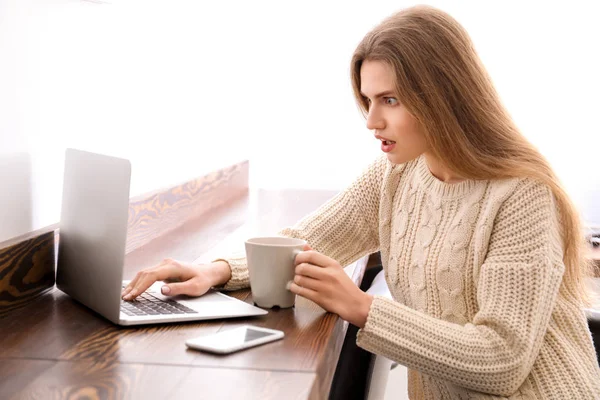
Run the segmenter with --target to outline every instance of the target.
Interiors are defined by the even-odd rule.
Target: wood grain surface
[[[234,397],[257,399],[323,399],[327,396],[347,326],[345,322],[305,299],[299,298],[294,309],[271,310],[267,316],[234,319],[122,328],[112,324],[54,288],[19,310],[13,310],[0,319],[0,399],[44,398],[68,399],[73,398],[107,399],[166,398],[199,398],[216,399]],[[334,192],[280,191],[260,191],[255,195],[248,195],[217,208],[134,250],[126,258],[126,274],[130,275],[165,256],[190,261],[213,251],[215,244],[229,242],[235,248],[241,233],[265,233],[290,225],[334,195]],[[242,325],[249,324],[283,330],[286,336],[283,340],[225,356],[218,356],[187,349],[184,343],[188,339]],[[346,269],[356,283],[360,283],[367,259]],[[228,294],[247,302],[253,302],[248,289]]]
[[[0,398],[9,400],[34,399],[176,399],[227,399],[233,397],[259,400],[272,398],[281,399],[307,399],[310,383],[314,378],[314,374],[289,371],[280,372],[272,371],[249,370],[241,371],[233,369],[190,367],[186,366],[169,366],[157,364],[114,363],[108,362],[78,361],[16,360],[4,360],[0,367],[0,376],[9,378],[11,385],[7,386],[6,381],[0,382]]]
[[[129,209],[126,254],[147,243],[157,237],[161,236],[193,219],[201,216],[217,206],[248,193],[249,162],[245,161],[229,167],[221,169],[200,178],[170,188],[139,196],[131,199]]]
[[[54,230],[50,230],[0,249],[0,315],[22,306],[36,296],[53,287],[55,282],[55,253]]]

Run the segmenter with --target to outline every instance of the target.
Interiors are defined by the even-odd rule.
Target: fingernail
[[[169,286],[165,285],[166,286],[162,286],[161,290],[162,294],[167,295],[169,294],[171,290]]]
[[[286,289],[289,290],[290,290],[291,284],[292,286],[293,281],[288,281],[286,285]]]

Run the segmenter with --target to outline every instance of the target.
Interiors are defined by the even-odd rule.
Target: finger
[[[123,299],[137,284],[140,279],[141,275],[140,273],[143,271],[139,271],[135,276],[128,284],[123,290],[121,295]],[[161,267],[172,260],[168,259],[166,259],[162,261],[158,265],[147,269],[148,270],[155,270]]]
[[[139,277],[136,273],[136,275],[129,283],[126,287],[122,292],[122,298],[125,298],[126,295],[130,293],[133,288],[135,287],[139,280]]]
[[[124,300],[132,300],[145,291],[153,284],[157,281],[160,281],[171,278],[179,278],[182,272],[181,267],[177,262],[170,260],[168,264],[145,270],[138,272],[133,287],[123,297]]]
[[[313,250],[312,248],[309,244],[305,244],[303,250],[304,251],[309,251]]]
[[[318,304],[318,293],[314,290],[299,286],[296,283],[292,282],[289,289],[292,293],[296,293],[295,294],[308,299]]]
[[[122,293],[122,297],[123,297],[131,291],[137,282],[138,278],[138,277],[137,273],[136,275],[128,284],[123,290]]]
[[[320,280],[325,277],[325,273],[322,267],[307,263],[302,263],[297,265],[295,269],[295,274],[300,275],[306,276],[315,279]]]
[[[154,274],[147,272],[139,276],[137,280],[135,285],[131,289],[123,298],[124,300],[129,301],[133,300],[139,295],[146,291],[156,280],[153,278]]]
[[[294,283],[299,286],[308,289],[318,292],[319,292],[319,290],[322,286],[322,282],[316,279],[301,275],[295,275],[293,282]]]
[[[307,263],[315,265],[321,267],[327,267],[337,265],[337,262],[331,258],[313,250],[305,251],[299,254],[296,258],[296,265],[303,263]]]
[[[131,290],[133,286],[132,287],[131,280],[126,287],[122,290],[121,297],[123,297]]]
[[[199,296],[205,293],[208,289],[208,287],[204,290],[201,289],[197,282],[193,280],[189,280],[184,282],[170,283],[165,285],[161,287],[161,294],[168,296],[185,295],[194,296]]]

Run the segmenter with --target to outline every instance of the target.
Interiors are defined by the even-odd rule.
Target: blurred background
[[[177,184],[242,160],[250,159],[252,187],[272,189],[285,188],[343,189],[381,151],[354,103],[349,78],[349,63],[353,50],[365,33],[393,12],[418,3],[409,1],[305,1],[71,0],[0,0],[0,241],[59,221],[64,150],[67,146],[128,158],[133,164],[132,196]],[[598,120],[600,84],[600,26],[596,1],[516,2],[454,1],[424,1],[450,13],[467,28],[505,103],[522,131],[550,160],[589,224],[600,225],[600,130]]]

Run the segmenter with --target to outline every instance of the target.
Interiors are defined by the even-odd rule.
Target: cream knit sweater
[[[431,174],[423,157],[403,165],[394,165],[380,156],[351,186],[293,227],[282,231],[281,235],[305,239],[316,250],[346,265],[367,254],[380,251],[386,280],[394,300],[376,296],[370,309],[365,327],[358,332],[356,344],[369,351],[386,357],[409,367],[409,394],[411,399],[600,399],[600,372],[584,313],[579,305],[560,290],[563,271],[562,248],[553,197],[547,187],[530,180],[466,181],[454,184],[442,183]],[[244,257],[227,258],[232,270],[232,277],[224,289],[248,287],[248,274]]]

